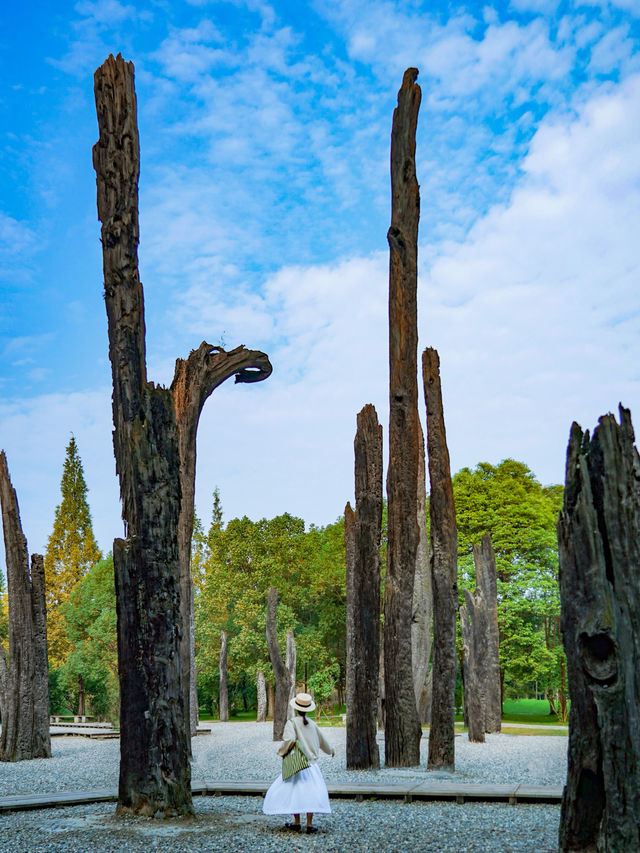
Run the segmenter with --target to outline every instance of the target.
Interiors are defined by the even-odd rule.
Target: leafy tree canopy
[[[73,435],[67,445],[61,484],[61,503],[56,507],[52,532],[49,538],[44,558],[47,612],[48,649],[50,662],[55,666],[62,664],[71,650],[67,639],[61,605],[68,601],[72,590],[82,577],[102,556],[93,533],[90,513],[87,501],[87,490],[82,464]]]

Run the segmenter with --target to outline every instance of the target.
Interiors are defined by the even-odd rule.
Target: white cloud
[[[511,455],[528,463],[544,482],[562,482],[568,431],[573,418],[589,429],[620,401],[640,412],[638,273],[640,262],[635,238],[640,222],[640,166],[631,153],[640,141],[640,77],[620,87],[607,87],[580,108],[577,116],[546,123],[536,136],[524,164],[524,174],[507,205],[495,207],[473,228],[465,242],[423,248],[431,264],[422,263],[419,293],[420,349],[435,345],[440,352],[448,433],[453,469]],[[268,280],[263,292],[265,317],[274,318],[273,377],[247,398],[235,388],[220,389],[205,410],[199,441],[198,502],[202,514],[208,513],[211,489],[219,484],[229,517],[242,511],[254,515],[290,510],[315,521],[328,522],[351,496],[355,414],[365,402],[374,402],[387,432],[387,258],[382,255],[311,268],[285,268]],[[239,494],[237,480],[243,476],[236,452],[244,447],[251,456],[252,475]],[[226,320],[224,304],[218,314]]]
[[[0,404],[0,449],[5,449],[12,482],[17,493],[24,532],[27,538],[30,553],[43,552],[52,529],[55,508],[60,500],[60,483],[66,446],[73,432],[76,438],[89,491],[88,496],[95,533],[104,552],[111,549],[114,536],[122,536],[118,491],[111,437],[112,422],[111,417],[110,388],[69,394],[47,394],[19,400],[3,400]],[[0,566],[4,567],[3,545],[0,541]]]

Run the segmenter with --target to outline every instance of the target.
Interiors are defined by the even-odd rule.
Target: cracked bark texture
[[[457,528],[443,408],[438,354],[435,349],[427,348],[422,357],[424,391],[427,414],[427,444],[430,485],[430,554],[433,590],[433,684],[431,725],[429,739],[428,769],[454,770],[455,760],[454,720],[455,716],[455,686],[457,670],[456,641],[456,615],[458,604],[457,581]]]
[[[483,642],[484,653],[480,660],[482,668],[482,685],[485,733],[497,733],[501,731],[502,704],[501,699],[501,682],[499,656],[499,633],[497,603],[497,576],[495,560],[490,534],[484,533],[480,544],[474,543],[473,551],[476,579],[476,594],[481,596],[484,609],[483,620],[486,627]]]
[[[272,372],[267,355],[240,347],[228,352],[204,342],[185,359],[178,359],[170,391],[155,387],[146,378],[143,292],[137,269],[139,147],[133,65],[111,56],[95,74],[95,90],[100,138],[93,150],[98,189],[98,211],[102,226],[103,261],[113,381],[114,443],[128,539],[114,542],[116,589],[124,598],[144,589],[136,608],[122,602],[118,611],[124,633],[119,646],[127,657],[130,632],[146,632],[138,641],[148,653],[153,635],[162,637],[156,665],[134,667],[130,689],[144,668],[148,695],[139,708],[131,707],[133,727],[142,713],[146,721],[157,712],[163,717],[155,728],[145,723],[146,736],[138,742],[139,750],[147,748],[148,760],[133,748],[122,769],[119,808],[142,813],[191,813],[189,762],[182,757],[183,738],[175,739],[175,761],[168,761],[168,772],[157,770],[166,760],[166,736],[173,737],[174,718],[184,721],[187,756],[190,752],[190,736],[197,728],[197,696],[195,684],[195,638],[190,556],[193,525],[197,427],[203,404],[217,386],[233,375],[241,383],[262,381]],[[175,703],[173,684],[177,669],[182,701]],[[173,578],[176,552],[179,575],[177,597]],[[179,662],[174,661],[173,644],[177,637],[180,648]],[[163,537],[167,539],[165,552],[156,547]],[[153,543],[154,523],[159,534]],[[168,604],[163,617],[161,600]],[[125,730],[129,720],[129,711],[124,716]],[[128,766],[141,762],[139,771]],[[126,734],[120,749],[126,750]]]
[[[468,728],[468,741],[481,743],[485,743],[485,700],[483,674],[483,664],[486,658],[486,636],[487,632],[485,603],[481,594],[473,595],[469,589],[463,589],[465,603],[460,608],[460,617],[463,653],[465,722]]]
[[[111,55],[95,73],[94,87],[100,137],[92,152],[97,181],[98,216],[102,224],[103,269],[113,383],[113,438],[126,538],[113,540],[118,636],[118,650],[121,708],[120,765],[118,811],[149,816],[192,815],[191,776],[180,659],[181,618],[178,534],[181,494],[178,436],[172,392],[147,381],[143,293],[138,271],[139,222],[138,213],[139,147],[133,65]]]
[[[5,454],[3,450],[0,454],[0,501],[5,549],[9,611],[9,652],[8,664],[3,647],[0,652],[0,704],[2,712],[2,731],[0,737],[0,760],[9,762],[51,757],[51,748],[49,722],[49,676],[47,656],[46,615],[43,556],[32,554],[30,570],[26,536],[22,529],[16,492],[11,483]]]
[[[227,660],[227,635],[224,629],[221,633],[221,645],[219,657],[219,717],[221,722],[227,722],[229,718],[228,687]]]
[[[267,718],[267,696],[264,672],[258,670],[257,677],[257,722],[265,722]]]
[[[285,665],[289,674],[289,681],[290,685],[289,689],[288,702],[294,698],[296,691],[296,647],[293,629],[288,629],[286,633],[286,642]]]
[[[571,700],[569,723],[568,774],[562,802],[559,841],[563,853],[631,853],[640,849],[640,465],[629,410],[620,406],[620,424],[611,414],[601,417],[592,437],[576,423],[572,425],[567,455],[564,504],[558,525],[560,569],[561,622]]]
[[[277,636],[277,605],[278,595],[276,587],[269,587],[266,621],[266,639],[275,681],[275,693],[273,719],[273,741],[281,741],[288,714],[290,689],[291,685],[291,675],[282,656]]]
[[[429,540],[426,521],[426,479],[424,437],[419,420],[419,457],[417,491],[417,520],[419,532],[413,593],[412,614],[412,660],[414,689],[418,713],[421,723],[430,723],[431,709],[432,674],[429,666],[431,658],[433,602],[431,572],[429,560]]]
[[[354,513],[348,503],[345,512],[347,637],[346,730],[346,769],[378,769],[380,765],[376,723],[378,698],[380,619],[380,546],[383,496],[382,492],[383,470],[382,443],[382,428],[379,424],[375,408],[368,403],[357,416],[357,430],[354,443],[356,508]]]
[[[392,216],[387,237],[390,249],[389,286],[389,358],[390,380],[389,465],[387,477],[388,519],[388,536],[384,615],[385,739],[385,766],[414,766],[420,763],[420,740],[422,732],[416,706],[413,678],[411,625],[415,568],[419,537],[416,513],[419,457],[419,436],[417,380],[417,242],[420,200],[415,168],[415,138],[421,91],[416,82],[418,69],[410,68],[405,71],[393,117],[391,149]]]

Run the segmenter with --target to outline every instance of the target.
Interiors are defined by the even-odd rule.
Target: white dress
[[[330,754],[331,749],[316,725],[312,720],[308,720],[308,724],[304,729],[304,738],[296,738],[299,746],[305,753],[310,763],[309,767],[295,774],[286,781],[282,779],[282,774],[273,782],[266,793],[263,805],[263,814],[300,814],[308,812],[319,813],[331,813],[327,788],[321,771],[317,764],[318,746]],[[303,724],[289,719],[284,734],[285,738],[281,750],[290,741],[286,736],[291,733],[290,724],[297,735],[298,724],[302,733]],[[309,741],[312,747],[317,744],[316,748],[309,749]]]

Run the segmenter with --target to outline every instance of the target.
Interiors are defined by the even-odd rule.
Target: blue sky
[[[420,347],[437,346],[441,356],[445,409],[453,469],[512,456],[528,463],[544,483],[561,481],[570,421],[589,427],[621,401],[636,413],[639,395],[640,4],[633,0],[514,0],[490,3],[319,0],[315,2],[85,1],[4,3],[0,18],[0,446],[5,448],[31,549],[43,549],[51,529],[66,443],[74,432],[84,463],[96,533],[104,550],[122,530],[111,445],[110,377],[91,148],[97,138],[92,74],[111,51],[135,62],[141,147],[140,258],[146,305],[149,378],[169,384],[175,359],[201,342],[264,349],[272,358],[275,374],[260,386],[224,386],[207,402],[199,431],[197,508],[207,518],[211,491],[219,485],[226,518],[247,513],[253,518],[289,511],[319,525],[335,520],[353,493],[353,440],[356,413],[367,401],[375,404],[384,427],[388,417],[386,313],[389,206],[389,142],[392,111],[405,67],[418,66],[423,96],[418,128],[417,168],[421,191],[419,310]]]

